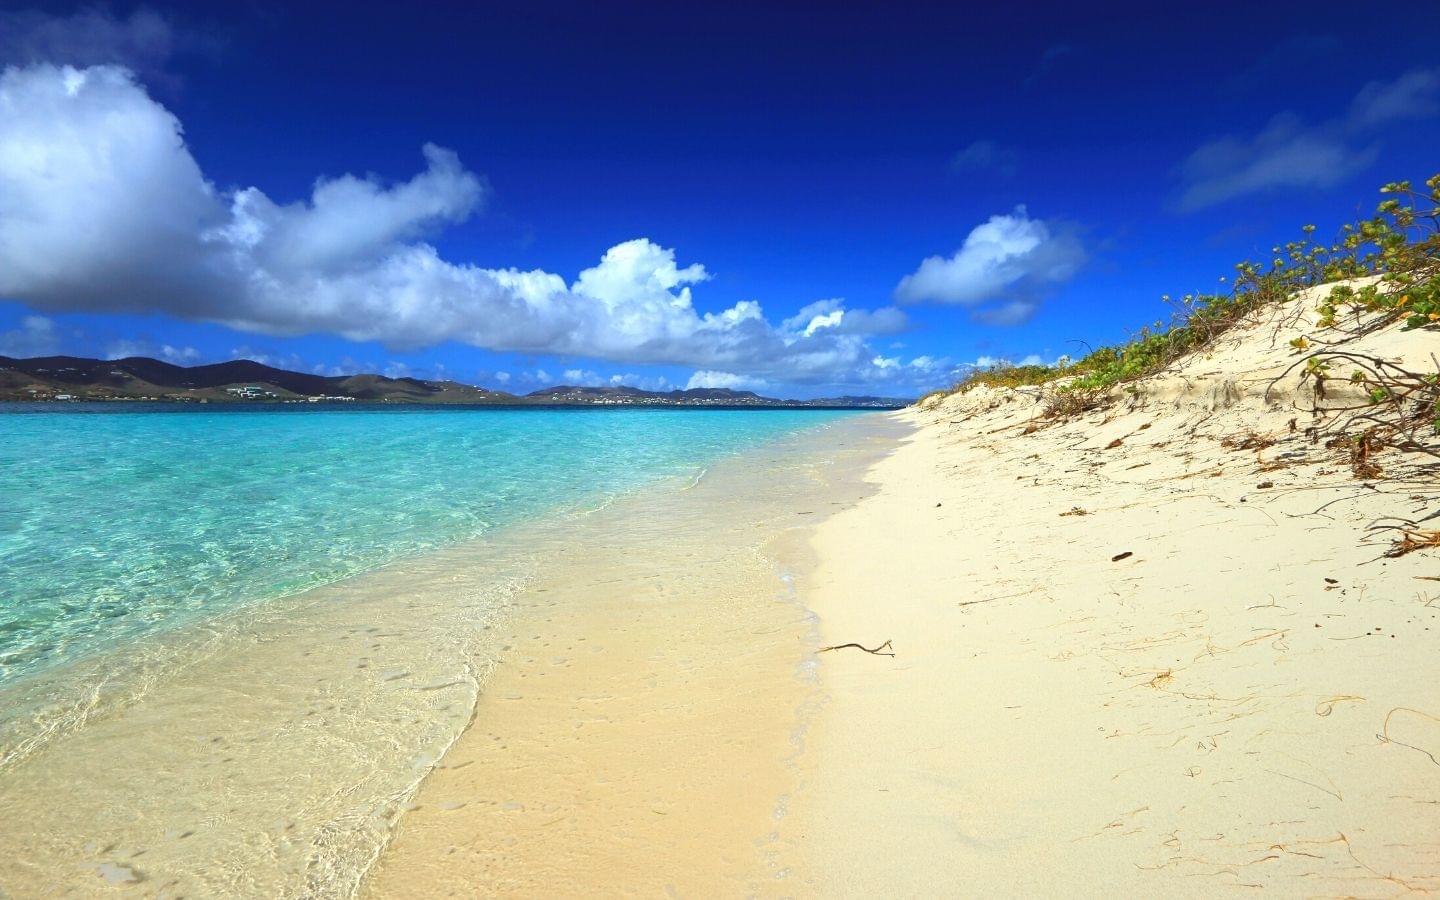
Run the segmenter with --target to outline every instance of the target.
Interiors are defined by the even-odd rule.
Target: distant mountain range
[[[823,407],[898,408],[911,404],[909,399],[862,396],[848,396],[808,400],[787,400],[761,396],[753,392],[713,388],[653,392],[625,386],[607,387],[557,386],[519,395],[454,382],[390,377],[373,374],[326,376],[282,370],[245,359],[188,368],[145,357],[104,360],[60,356],[19,359],[0,356],[0,401],[61,400],[132,400],[254,403],[346,401],[467,405]]]

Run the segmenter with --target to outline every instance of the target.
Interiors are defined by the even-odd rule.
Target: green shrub
[[[1405,328],[1440,328],[1440,174],[1425,181],[1426,191],[1414,190],[1409,182],[1393,182],[1380,189],[1388,198],[1379,205],[1375,217],[1343,226],[1340,238],[1329,245],[1314,242],[1315,225],[1304,225],[1301,239],[1273,248],[1270,263],[1241,262],[1229,294],[1194,294],[1183,296],[1172,319],[1144,328],[1125,344],[1102,347],[1075,361],[1062,360],[1055,365],[998,366],[974,371],[942,394],[965,392],[977,386],[1008,388],[1040,385],[1067,378],[1056,390],[1084,392],[1088,409],[1097,392],[1155,373],[1184,356],[1203,349],[1255,310],[1274,304],[1289,302],[1299,290],[1317,285],[1376,276],[1375,282],[1362,286],[1336,285],[1318,306],[1320,327],[1339,327],[1346,312],[1360,317],[1386,312],[1369,327],[1382,327],[1403,318]],[[1290,344],[1303,353],[1310,344],[1302,337]],[[1051,404],[1062,410],[1073,405]]]

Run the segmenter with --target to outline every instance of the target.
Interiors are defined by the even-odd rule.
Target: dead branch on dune
[[[1426,531],[1414,530],[1400,525],[1397,530],[1401,536],[1395,539],[1391,547],[1384,555],[1389,558],[1397,558],[1420,549],[1431,548],[1440,548],[1440,530],[1432,531]]]
[[[824,647],[817,651],[821,653],[836,650],[848,648],[854,648],[859,649],[869,654],[893,657],[896,655],[893,650],[890,640],[886,640],[884,643],[873,649],[865,647],[857,643],[848,643]],[[883,652],[889,648],[892,652]]]
[[[1390,448],[1440,459],[1440,450],[1435,447],[1437,417],[1440,413],[1440,363],[1432,359],[1438,373],[1414,372],[1376,356],[1354,352],[1321,351],[1304,357],[1271,381],[1266,391],[1267,399],[1276,384],[1302,366],[1301,379],[1315,382],[1317,401],[1309,411],[1334,416],[1327,424],[1313,426],[1307,431],[1315,442],[1326,432],[1334,436],[1328,445],[1362,448],[1353,460],[1357,477],[1374,478],[1381,474],[1368,459],[1381,449]],[[1363,389],[1367,399],[1345,405],[1324,403],[1324,384],[1335,377],[1328,374],[1333,365],[1353,369],[1347,381]]]

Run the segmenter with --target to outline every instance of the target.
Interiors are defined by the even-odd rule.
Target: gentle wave
[[[537,516],[602,508],[614,497],[660,477],[686,477],[721,455],[845,414],[833,412],[640,410],[510,412],[429,410],[196,412],[177,414],[65,412],[0,417],[0,558],[0,683],[164,628],[222,613],[234,605],[293,594]]]
[[[675,520],[632,516],[628,509],[655,496],[689,496],[721,458],[835,421],[834,413],[512,413],[495,422],[483,413],[358,414],[359,423],[329,413],[165,416],[89,415],[49,427],[56,457],[78,458],[77,439],[146,448],[145,461],[166,460],[177,468],[149,482],[135,480],[133,459],[111,494],[79,498],[63,478],[27,477],[46,489],[32,499],[0,485],[0,509],[51,498],[56,509],[25,509],[30,527],[10,532],[6,552],[83,501],[113,528],[59,528],[49,549],[51,565],[79,565],[60,582],[34,563],[48,548],[32,543],[21,557],[0,559],[5,593],[29,577],[42,596],[62,585],[73,592],[70,604],[42,604],[58,652],[27,669],[12,664],[0,694],[0,818],[37,824],[33,834],[0,836],[12,859],[44,870],[13,873],[13,884],[52,885],[74,861],[182,873],[203,893],[253,893],[261,870],[270,888],[305,896],[349,896],[389,840],[406,800],[470,722],[493,655],[486,648],[537,571],[556,566],[579,533],[591,544],[619,534],[638,547],[659,547],[675,537]],[[140,543],[160,554],[207,516],[209,502],[254,488],[251,478],[221,479],[193,464],[197,445],[238,471],[249,466],[281,478],[288,488],[224,517],[225,525],[246,534],[241,555],[255,563],[229,580],[177,553],[171,590],[147,594],[162,580],[113,580]],[[362,492],[314,483],[314,466],[285,464],[282,451],[310,441],[321,445],[331,480],[381,469]],[[104,618],[110,632],[75,630],[72,640],[54,638],[85,618],[86,589],[128,598],[135,616]],[[347,554],[338,565],[328,543],[338,528],[313,531],[304,522],[349,511],[348,522],[376,552]],[[437,544],[427,503],[446,512],[473,502],[489,505]],[[742,494],[721,484],[683,527],[690,541],[704,541],[718,502]],[[0,430],[0,462],[46,442]],[[308,565],[322,571],[299,592],[290,574]],[[155,498],[170,519],[131,506],[140,498]],[[748,523],[752,508],[744,503],[727,514]],[[265,442],[244,433],[254,427],[271,430]],[[104,492],[105,478],[85,478],[85,485]],[[334,463],[343,445],[354,458]]]

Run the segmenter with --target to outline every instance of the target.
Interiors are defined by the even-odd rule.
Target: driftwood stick
[[[859,649],[869,654],[893,657],[896,655],[893,650],[890,640],[886,640],[884,643],[873,649],[867,648],[857,643],[847,643],[838,645],[823,647],[818,652],[824,652],[847,648],[854,648]],[[893,652],[884,652],[888,648]]]

